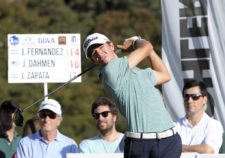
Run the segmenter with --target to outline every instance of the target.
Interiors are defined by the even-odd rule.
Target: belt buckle
[[[156,137],[157,139],[161,139],[165,137],[164,133],[156,133]]]

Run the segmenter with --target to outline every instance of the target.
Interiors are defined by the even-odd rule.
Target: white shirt
[[[222,144],[223,138],[223,128],[220,122],[214,119],[209,117],[205,112],[203,115],[203,116],[200,121],[197,125],[193,126],[189,123],[186,117],[181,118],[176,124],[176,128],[181,137],[182,141],[182,144],[186,145],[190,145],[207,144],[211,146],[214,150],[215,153],[218,153],[220,148]]]

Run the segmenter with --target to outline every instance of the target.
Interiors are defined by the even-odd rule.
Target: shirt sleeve
[[[90,153],[90,148],[88,142],[85,140],[81,141],[81,143],[79,145],[79,152],[82,153]]]
[[[73,153],[78,153],[79,151],[78,152],[78,147],[75,141],[72,140],[71,147],[71,148],[70,152]]]
[[[204,142],[204,143],[209,145],[214,149],[214,153],[219,153],[219,150],[222,144],[223,140],[223,128],[220,122],[216,120],[211,120],[209,126],[208,125],[208,130],[205,131],[207,131],[206,138]]]
[[[28,151],[27,153],[28,148],[27,150],[26,145],[24,142],[24,138],[23,140],[22,138],[17,147],[17,154],[16,152],[17,158],[29,158]]]

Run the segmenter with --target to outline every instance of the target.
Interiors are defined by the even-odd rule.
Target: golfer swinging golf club
[[[180,158],[181,152],[181,140],[174,128],[173,122],[169,114],[166,110],[159,90],[154,86],[162,84],[170,80],[170,76],[166,67],[161,59],[155,52],[152,45],[149,41],[140,38],[136,36],[126,39],[122,45],[117,45],[117,47],[123,51],[131,51],[130,55],[119,58],[115,52],[116,47],[105,35],[98,33],[94,33],[88,36],[87,36],[83,44],[83,49],[87,58],[89,58],[93,62],[101,66],[99,77],[105,89],[115,100],[121,113],[126,119],[128,127],[126,134],[124,154],[124,158]],[[145,58],[149,60],[151,67],[144,69],[137,68],[136,66]]]

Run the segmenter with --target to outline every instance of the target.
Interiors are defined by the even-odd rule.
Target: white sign
[[[124,158],[123,153],[68,153],[67,156],[67,158]],[[225,158],[225,154],[206,154],[190,153],[182,153],[180,158]]]
[[[11,83],[58,83],[65,82],[69,80],[75,76],[81,73],[81,51],[80,44],[81,46],[80,38],[80,34],[9,34],[8,37],[8,82]],[[79,77],[72,82],[81,82],[81,77]]]
[[[67,156],[67,158],[122,158],[124,157],[123,154],[124,153],[68,153]]]

